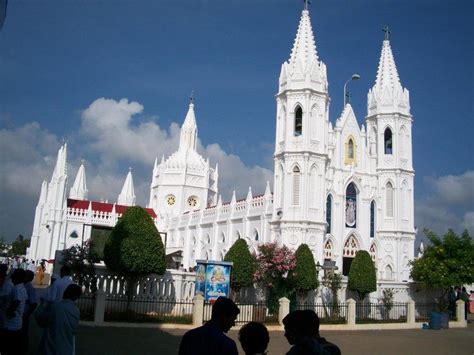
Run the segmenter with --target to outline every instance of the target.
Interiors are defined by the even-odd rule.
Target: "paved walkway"
[[[439,331],[429,330],[394,330],[372,331],[326,331],[321,334],[332,342],[338,344],[344,354],[363,354],[406,355],[417,354],[442,355],[446,354],[467,355],[474,355],[474,324],[470,323],[468,328],[443,330]],[[168,330],[164,331],[153,328],[127,328],[80,326],[76,343],[76,355],[122,355],[157,354],[161,355],[176,354],[182,336],[186,330]],[[281,331],[270,332],[269,355],[285,354],[288,350],[289,346]],[[34,354],[39,338],[39,331],[34,323],[31,330],[32,340],[31,338],[32,348],[29,354]],[[232,331],[228,333],[236,342],[238,336],[237,331]],[[241,348],[239,353],[243,354]]]

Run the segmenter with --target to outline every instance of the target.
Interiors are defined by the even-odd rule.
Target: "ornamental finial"
[[[382,30],[385,34],[384,36],[384,40],[387,40],[388,42],[389,38],[389,37],[391,33],[389,29],[388,25],[385,25]]]
[[[191,92],[189,99],[190,99],[190,103],[193,104],[194,104],[194,88]]]
[[[308,5],[312,3],[308,0],[303,0],[304,2],[304,10],[308,11],[306,10],[308,10]]]

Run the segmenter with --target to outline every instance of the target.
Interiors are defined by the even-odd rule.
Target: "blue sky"
[[[186,112],[189,94],[194,88],[201,151],[222,166],[242,166],[246,173],[234,175],[231,169],[219,177],[223,198],[228,199],[232,187],[236,186],[238,195],[244,196],[250,184],[259,193],[272,170],[275,118],[275,95],[281,63],[289,58],[303,3],[296,0],[120,1],[45,1],[9,1],[5,25],[0,33],[0,163],[1,181],[0,234],[10,239],[20,232],[29,237],[41,181],[50,178],[55,154],[63,137],[69,142],[71,181],[74,177],[80,159],[85,158],[91,197],[115,200],[128,168],[132,165],[140,204],[147,203],[153,156],[171,153],[176,146],[176,123],[181,124]],[[341,112],[343,84],[355,71],[362,79],[350,84],[353,106],[360,124],[365,120],[367,92],[374,82],[383,38],[382,26],[389,24],[391,31],[391,42],[402,85],[410,90],[412,113],[414,117],[413,140],[418,224],[440,231],[449,227],[474,230],[474,200],[473,85],[474,48],[472,37],[473,1],[404,0],[313,1],[310,11],[319,57],[327,64],[331,99],[330,118],[334,122]],[[136,140],[118,142],[91,127],[86,127],[81,113],[102,97],[106,105],[111,110],[122,97],[143,105],[142,111],[123,118],[123,126]],[[138,134],[157,131],[155,146],[152,136],[138,154],[133,154]]]

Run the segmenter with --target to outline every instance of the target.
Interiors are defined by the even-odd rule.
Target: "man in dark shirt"
[[[341,352],[337,345],[327,341],[327,340],[319,335],[319,330],[320,323],[318,315],[314,311],[310,310],[303,310],[303,318],[308,319],[304,321],[310,327],[313,334],[313,337],[322,347],[329,355],[341,355]]]
[[[224,297],[219,297],[213,305],[212,310],[211,320],[202,326],[185,333],[182,339],[179,350],[179,355],[238,355],[237,347],[235,342],[224,334],[228,332],[231,327],[235,325],[235,321],[240,310],[232,300]]]

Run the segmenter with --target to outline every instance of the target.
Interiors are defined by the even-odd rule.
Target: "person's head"
[[[292,345],[298,342],[301,338],[310,337],[319,337],[319,318],[314,311],[308,310],[298,310],[289,313],[283,320],[285,331],[285,336],[290,344]]]
[[[231,327],[235,325],[235,321],[240,311],[236,304],[230,299],[225,297],[219,297],[214,303],[212,307],[212,312],[211,319],[217,322],[220,328],[223,332],[227,332]]]
[[[63,299],[68,299],[74,301],[76,301],[80,297],[82,292],[81,287],[76,284],[70,284],[65,290],[63,295]]]
[[[31,282],[34,278],[34,273],[30,270],[26,270],[25,273],[25,279],[24,283],[26,283]]]
[[[462,292],[466,293],[467,291],[466,292],[466,287],[462,287]]]
[[[24,282],[26,275],[25,271],[22,269],[15,269],[11,276],[11,280],[14,285],[20,284]]]
[[[65,265],[63,265],[60,270],[60,274],[61,278],[67,276],[69,276],[71,274],[71,270],[69,266]]]
[[[254,322],[249,322],[242,327],[239,332],[239,340],[246,355],[250,355],[258,353],[263,353],[266,351],[269,341],[269,334],[267,329],[262,323]]]

